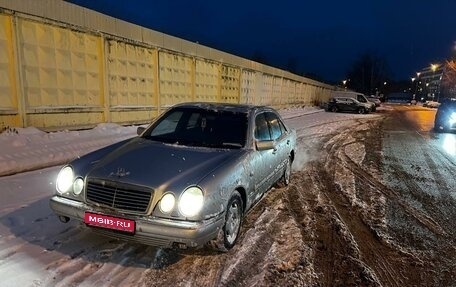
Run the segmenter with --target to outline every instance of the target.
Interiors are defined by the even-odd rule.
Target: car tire
[[[240,233],[242,223],[243,213],[243,202],[241,197],[238,191],[235,191],[228,202],[226,209],[225,216],[225,222],[222,228],[218,233],[217,237],[213,240],[208,243],[214,249],[221,252],[228,252],[236,243]]]
[[[358,114],[365,114],[366,112],[366,110],[362,107],[361,106],[358,110]]]
[[[338,110],[339,109],[335,106],[334,105],[331,109],[332,112],[337,112]]]

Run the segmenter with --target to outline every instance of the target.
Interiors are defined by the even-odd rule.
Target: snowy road
[[[446,136],[430,133],[425,119],[415,121],[418,112],[405,107],[388,107],[376,114],[360,115],[318,112],[312,114],[296,111],[285,113],[286,122],[297,130],[299,147],[291,184],[288,188],[272,190],[245,218],[240,240],[235,248],[226,254],[217,254],[207,250],[179,253],[108,239],[93,233],[73,221],[67,224],[61,224],[49,208],[48,201],[54,190],[53,184],[58,168],[49,168],[0,178],[1,199],[0,206],[0,286],[335,286],[410,286],[451,286],[455,281],[455,239],[456,205],[454,178],[446,179],[447,174],[454,175],[455,162],[451,152],[451,142],[443,149]],[[421,169],[421,177],[416,173],[418,165]],[[433,165],[426,166],[431,157]],[[436,172],[436,166],[445,170]]]

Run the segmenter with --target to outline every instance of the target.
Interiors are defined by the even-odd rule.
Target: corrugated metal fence
[[[114,122],[123,124],[146,123],[173,104],[189,101],[248,103],[274,106],[278,108],[300,105],[307,105],[328,99],[333,87],[283,71],[150,30],[103,15],[59,0],[21,1],[0,1],[0,36],[0,129],[10,126],[28,127],[33,126],[45,129],[80,128],[93,126],[102,122]],[[72,13],[79,15],[75,18],[61,16]],[[37,7],[35,2],[40,2],[42,6]]]

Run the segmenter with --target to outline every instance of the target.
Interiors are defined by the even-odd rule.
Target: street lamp
[[[342,81],[343,85],[344,88],[347,89],[347,86],[346,86],[348,82],[350,79],[346,79]]]
[[[414,77],[411,78],[412,83],[413,93],[413,100],[415,100],[416,94],[416,89],[417,85],[415,81],[416,81],[416,78]]]
[[[432,77],[431,81],[432,85],[432,100],[434,100],[435,93],[437,92],[437,85],[435,79],[435,72],[439,66],[439,64],[431,64],[430,69],[431,67],[432,73]],[[437,96],[437,100],[438,102],[438,98]]]

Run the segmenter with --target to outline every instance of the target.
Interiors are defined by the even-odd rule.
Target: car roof
[[[444,99],[441,103],[441,106],[452,106],[450,107],[456,106],[456,98],[448,98]]]
[[[346,99],[347,101],[347,99],[351,100],[355,100],[355,101],[357,100],[351,97],[334,97],[334,99]]]
[[[251,111],[260,109],[261,110],[274,110],[273,108],[265,106],[260,106],[245,104],[222,103],[214,102],[189,102],[185,103],[181,103],[174,106],[172,108],[176,107],[183,108],[192,108],[201,109],[214,110],[214,111],[218,110],[235,112],[239,112],[246,113]]]

